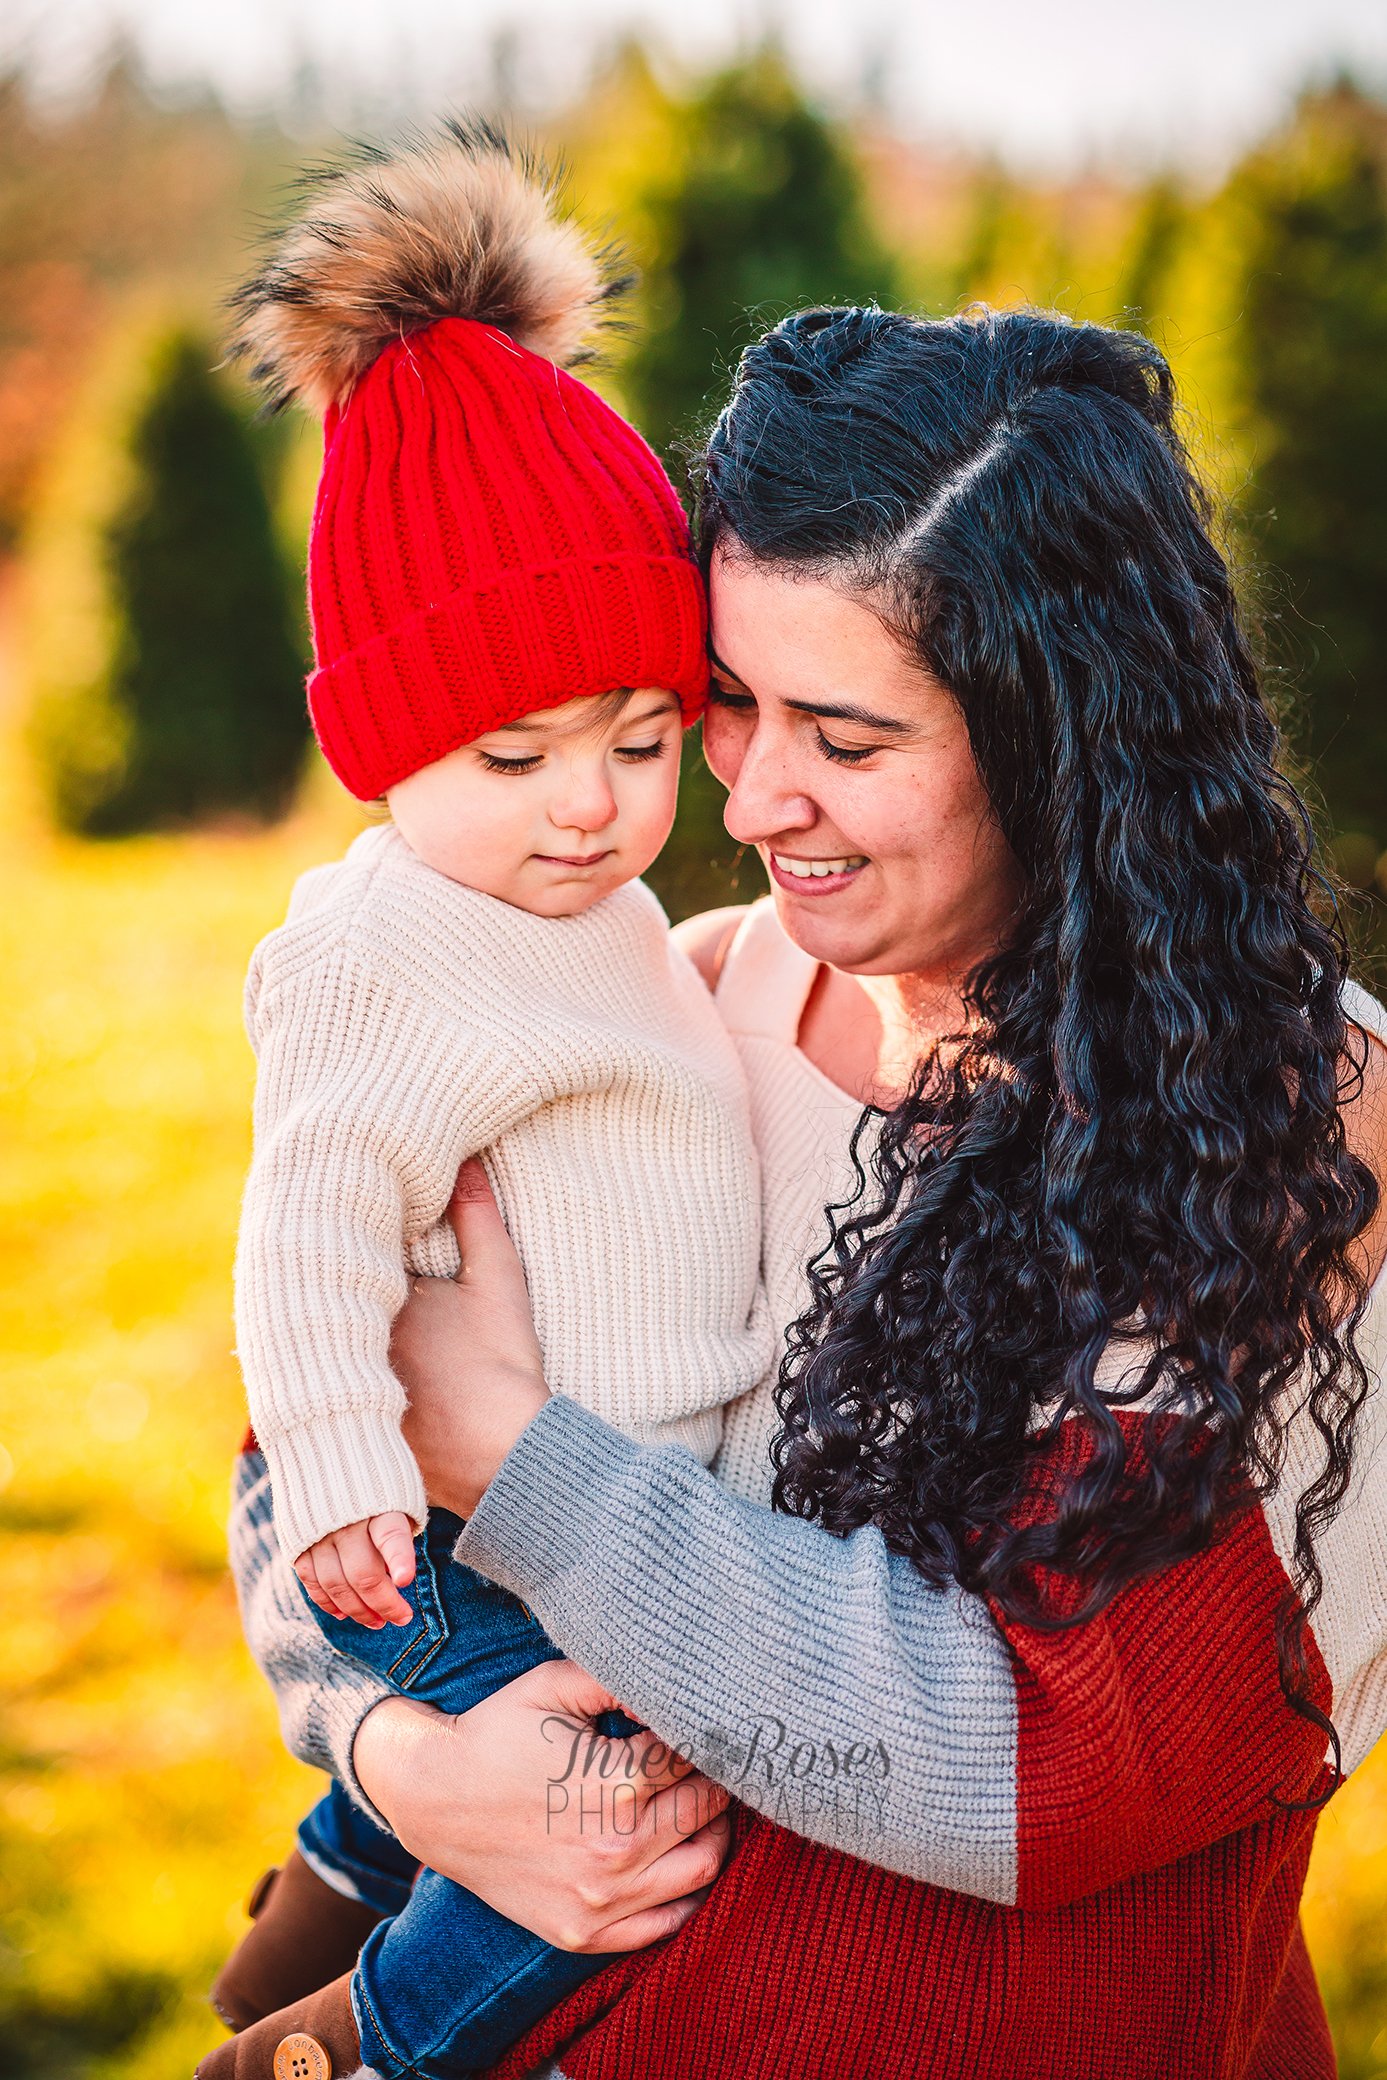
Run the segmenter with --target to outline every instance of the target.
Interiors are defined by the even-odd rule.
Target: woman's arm
[[[1069,1633],[999,1625],[975,1598],[933,1590],[868,1527],[845,1539],[731,1496],[686,1452],[641,1449],[571,1402],[556,1396],[527,1427],[461,1537],[458,1556],[527,1599],[555,1639],[711,1776],[791,1830],[906,1875],[1007,1904],[1054,1906],[1172,1861],[1271,1814],[1273,1799],[1303,1799],[1321,1776],[1325,1737],[1285,1707],[1276,1677],[1275,1616],[1286,1578],[1260,1511],[1250,1515],[1213,1552],[1126,1592],[1106,1613]],[[1315,1700],[1329,1696],[1316,1655]]]
[[[474,1199],[454,1214],[474,1275],[455,1286],[426,1282],[396,1327],[396,1361],[411,1391],[410,1432],[431,1492],[469,1517],[457,1555],[527,1600],[556,1641],[711,1776],[794,1831],[890,1869],[999,1902],[1042,1907],[1083,1896],[1235,1833],[1323,1783],[1325,1736],[1286,1706],[1277,1679],[1275,1622],[1288,1577],[1275,1512],[1248,1511],[1211,1552],[1128,1589],[1096,1620],[1061,1634],[999,1624],[976,1598],[934,1590],[869,1527],[844,1538],[730,1495],[687,1451],[641,1448],[567,1398],[548,1398],[509,1356],[524,1335],[525,1287],[494,1208]],[[1311,1652],[1311,1695],[1320,1708],[1354,1696],[1366,1660],[1387,1648],[1387,1582],[1337,1578],[1319,1622],[1346,1606],[1357,1618],[1353,1643]],[[1387,1431],[1379,1390],[1365,1413],[1358,1515],[1333,1527],[1357,1549],[1387,1533]],[[1380,1306],[1363,1343],[1375,1377],[1387,1359]]]
[[[1015,1710],[1009,1655],[984,1609],[958,1592],[935,1593],[869,1529],[845,1540],[732,1495],[683,1448],[642,1449],[569,1398],[547,1394],[521,1267],[479,1165],[465,1165],[451,1211],[463,1265],[456,1281],[419,1280],[395,1328],[391,1358],[410,1395],[406,1432],[432,1497],[468,1519],[456,1556],[522,1595],[561,1646],[710,1777],[798,1832],[906,1874],[1003,1900],[1015,1892]]]
[[[909,1876],[1005,1902],[1016,1897],[1014,1682],[1005,1646],[982,1606],[958,1592],[936,1593],[870,1529],[844,1539],[732,1495],[681,1448],[643,1449],[565,1396],[556,1396],[532,1419],[459,1539],[457,1557],[524,1597],[559,1644],[623,1696],[628,1708],[741,1799],[796,1832]]]

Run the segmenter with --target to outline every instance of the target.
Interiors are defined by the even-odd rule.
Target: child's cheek
[[[674,821],[678,803],[679,762],[676,756],[665,758],[641,770],[639,777],[646,784],[640,789],[635,818],[639,825],[641,847],[652,860],[667,840]]]

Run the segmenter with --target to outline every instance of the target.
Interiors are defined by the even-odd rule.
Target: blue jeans
[[[517,2038],[611,1958],[560,1951],[509,1920],[464,1888],[426,1868],[420,1872],[395,1839],[373,1826],[336,1783],[300,1828],[300,1845],[309,1863],[348,1880],[357,1896],[391,1916],[373,1931],[363,1948],[351,1991],[364,2064],[393,2080],[456,2080],[494,2064]],[[405,1595],[415,1616],[410,1627],[368,1627],[313,1611],[327,1638],[404,1694],[461,1713],[541,1661],[562,1657],[524,1603],[451,1557],[463,1521],[436,1509],[416,1545],[417,1577]],[[637,1722],[614,1710],[599,1717],[598,1731],[615,1736],[639,1730]]]

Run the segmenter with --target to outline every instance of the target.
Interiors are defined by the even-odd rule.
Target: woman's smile
[[[788,855],[761,847],[769,872],[777,885],[798,896],[820,897],[832,894],[849,885],[869,863],[867,856],[859,854],[834,859]]]

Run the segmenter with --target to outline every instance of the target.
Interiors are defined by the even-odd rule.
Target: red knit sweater
[[[514,2080],[552,2053],[572,2080],[1003,2080],[1328,2080],[1335,2072],[1334,2052],[1297,1915],[1317,1815],[1286,1808],[1327,1783],[1323,1735],[1285,1707],[1276,1673],[1273,1620],[1287,1581],[1261,1510],[1251,1510],[1213,1551],[1126,1590],[1099,1619],[1059,1635],[1003,1624],[1013,1659],[1018,1707],[1018,1903],[1006,1907],[905,1879],[796,1837],[744,1808],[734,1808],[734,1853],[707,1902],[673,1940],[612,1964],[548,2017],[495,2069],[498,2080]],[[1312,1696],[1327,1707],[1331,1693],[1324,1663],[1312,1653]]]

